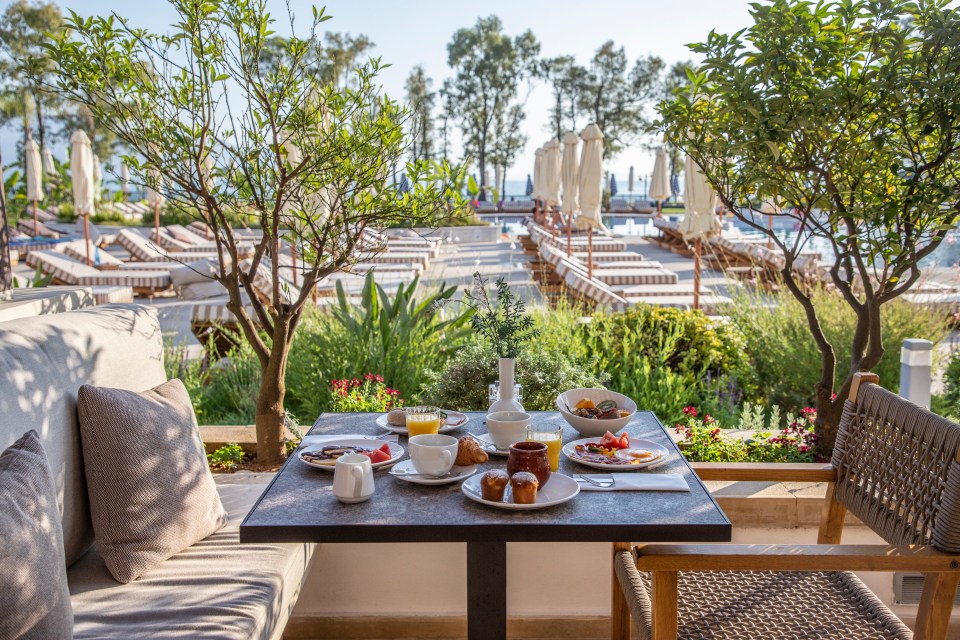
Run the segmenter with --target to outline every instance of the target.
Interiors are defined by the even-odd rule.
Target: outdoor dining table
[[[331,492],[333,472],[308,467],[293,454],[274,478],[240,526],[241,543],[285,542],[348,543],[365,542],[465,542],[467,546],[467,622],[469,639],[506,638],[507,612],[507,577],[506,542],[725,542],[731,539],[731,523],[652,412],[637,412],[625,429],[631,437],[652,440],[668,448],[667,460],[653,468],[624,473],[681,473],[689,486],[690,492],[628,491],[584,491],[568,502],[539,510],[509,511],[474,502],[461,493],[460,482],[437,486],[416,485],[390,476],[382,470],[376,473],[376,492],[369,501],[357,504],[340,504]],[[378,414],[360,413],[321,414],[306,437],[341,434],[366,434],[372,436],[384,432],[374,423]],[[532,413],[533,422],[563,426],[564,443],[581,438],[556,412]],[[484,413],[468,413],[469,422],[451,435],[486,433]],[[600,472],[561,457],[559,472],[566,475]],[[490,456],[477,472],[506,467],[506,457]]]

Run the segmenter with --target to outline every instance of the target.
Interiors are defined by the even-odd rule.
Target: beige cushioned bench
[[[167,560],[130,584],[122,585],[112,578],[95,549],[87,499],[76,411],[76,391],[83,383],[142,391],[165,381],[162,336],[155,312],[137,305],[115,305],[0,323],[0,451],[32,428],[39,433],[58,487],[63,522],[64,542],[77,640],[117,638],[278,639],[295,604],[315,546],[307,544],[239,545],[238,524],[259,496],[262,485],[227,484],[218,488],[230,520],[223,529]]]

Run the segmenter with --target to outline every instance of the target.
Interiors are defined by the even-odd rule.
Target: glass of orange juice
[[[427,406],[405,407],[405,414],[408,437],[425,434],[437,434],[441,425],[441,420],[440,411],[437,407]]]
[[[547,447],[547,454],[550,465],[551,472],[557,472],[559,465],[560,455],[562,444],[562,427],[542,425],[529,425],[526,430],[526,441],[534,441],[544,443]]]

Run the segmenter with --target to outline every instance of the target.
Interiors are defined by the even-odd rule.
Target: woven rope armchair
[[[734,479],[788,481],[828,481],[817,545],[618,545],[614,547],[613,638],[629,639],[632,626],[641,639],[708,638],[834,638],[838,639],[889,638],[945,639],[960,571],[960,426],[921,408],[881,388],[874,374],[857,374],[844,409],[831,465],[817,468],[783,465],[783,470],[752,466],[696,465],[703,479]],[[918,571],[926,575],[914,634],[850,571]],[[887,545],[839,545],[846,511],[850,511],[886,541]]]

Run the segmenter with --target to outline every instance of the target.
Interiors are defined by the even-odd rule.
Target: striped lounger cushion
[[[71,285],[123,285],[139,289],[162,290],[171,286],[170,274],[165,271],[100,271],[84,264],[73,261],[63,255],[52,252],[33,252],[27,259],[28,264],[33,267],[40,266],[44,273],[51,275],[59,281]]]
[[[600,269],[594,268],[592,272],[593,278],[609,286],[622,285],[667,284],[675,284],[679,281],[676,273],[663,269]]]
[[[134,303],[134,293],[132,287],[119,285],[115,286],[98,285],[92,287],[95,304],[99,305],[108,304]]]

